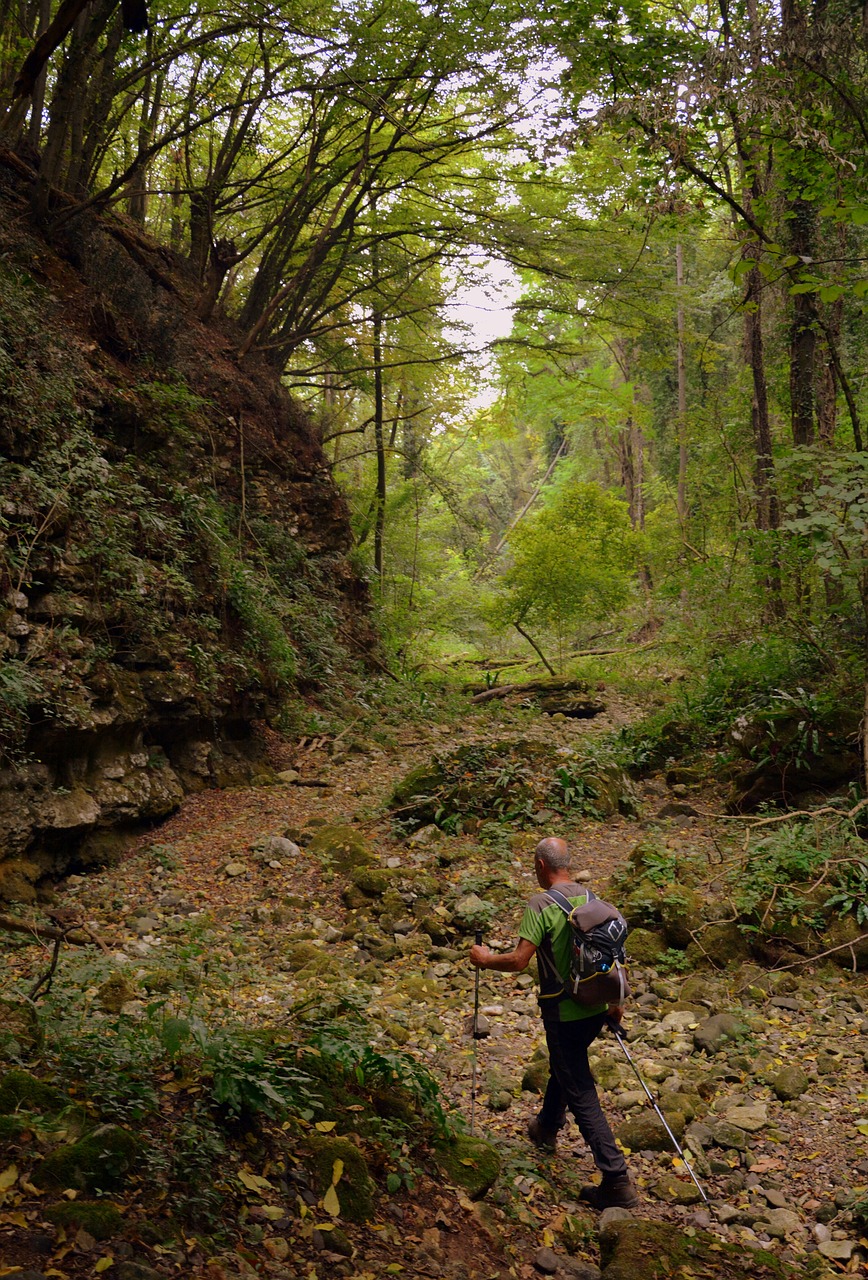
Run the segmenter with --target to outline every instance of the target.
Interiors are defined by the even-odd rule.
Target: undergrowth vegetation
[[[69,1141],[116,1125],[141,1141],[139,1165],[130,1175],[146,1219],[141,1231],[155,1241],[193,1230],[219,1242],[242,1204],[248,1158],[277,1167],[296,1160],[309,1135],[328,1134],[349,1111],[373,1166],[381,1168],[389,1189],[412,1185],[415,1170],[409,1150],[455,1133],[456,1118],[447,1111],[435,1079],[409,1052],[373,1045],[365,1018],[365,1000],[354,990],[298,1004],[278,1026],[253,1028],[229,1019],[220,1021],[213,1006],[202,1002],[201,978],[187,982],[183,964],[173,968],[173,993],[137,1002],[131,1011],[111,1016],[101,1007],[108,985],[119,982],[117,972],[106,960],[67,954],[39,1011],[45,1039],[37,1060],[30,1052],[12,1053],[6,1061],[17,1068],[19,1124],[43,1131],[50,1145],[59,1114]],[[100,1191],[99,1174],[84,1173]]]

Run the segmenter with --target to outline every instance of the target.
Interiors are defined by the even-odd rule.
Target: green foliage
[[[868,861],[855,859],[837,866],[833,883],[835,887],[834,892],[826,898],[826,906],[837,911],[839,915],[852,914],[859,925],[868,924]]]
[[[691,969],[691,962],[684,951],[676,948],[668,948],[654,960],[654,967],[660,975],[675,974],[683,974]]]
[[[555,491],[549,502],[537,513],[526,517],[510,534],[512,562],[500,579],[500,594],[490,611],[493,624],[503,627],[513,624],[543,627],[553,632],[562,646],[570,626],[580,619],[600,618],[626,602],[630,594],[630,575],[637,565],[638,543],[632,532],[625,504],[596,485],[564,482]]]
[[[340,1018],[323,1017],[310,1025],[308,1043],[320,1056],[327,1069],[334,1070],[364,1091],[395,1090],[397,1095],[405,1094],[411,1102],[410,1110],[404,1113],[405,1122],[411,1122],[414,1111],[420,1123],[432,1126],[435,1131],[442,1134],[451,1133],[451,1124],[436,1080],[426,1068],[408,1053],[381,1049],[371,1044],[369,1025],[355,1013],[345,1011]]]
[[[552,789],[553,802],[565,811],[573,810],[584,816],[600,819],[604,816],[595,802],[599,799],[599,790],[593,779],[574,766],[563,766],[557,770]]]
[[[675,881],[678,864],[678,858],[674,850],[664,847],[659,848],[649,848],[643,851],[642,860],[643,871],[648,880],[660,887],[669,885]]]
[[[0,667],[0,747],[7,752],[12,751],[24,739],[29,723],[29,711],[45,695],[45,687],[39,674],[21,660],[7,660]]]
[[[842,916],[851,912],[861,924],[868,918],[868,866],[865,861],[863,841],[839,819],[820,819],[785,822],[752,842],[744,865],[730,876],[733,899],[741,913],[755,921],[761,913],[771,913],[773,919],[794,917],[812,927],[821,927],[825,915],[831,910]]]

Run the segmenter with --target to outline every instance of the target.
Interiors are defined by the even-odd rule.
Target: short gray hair
[[[535,850],[535,857],[551,870],[561,870],[570,868],[572,859],[566,842],[558,838],[550,837],[540,841]]]

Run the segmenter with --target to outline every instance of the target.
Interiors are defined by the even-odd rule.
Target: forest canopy
[[[196,285],[199,318],[231,324],[239,362],[262,352],[314,417],[329,461],[351,503],[358,563],[370,573],[391,658],[406,668],[514,648],[517,623],[528,657],[587,643],[604,618],[628,635],[649,624],[780,634],[812,647],[827,670],[857,672],[865,644],[868,595],[864,513],[865,377],[868,218],[865,13],[838,1],[693,5],[545,3],[529,14],[509,0],[340,4],[152,5],[147,15],[111,0],[9,0],[0,16],[1,140],[33,169],[32,213],[49,235],[69,234],[87,209],[135,224],[177,256]],[[511,317],[491,339],[479,301]]]

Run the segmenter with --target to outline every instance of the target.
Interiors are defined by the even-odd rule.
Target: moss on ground
[[[0,999],[0,1056],[21,1057],[28,1057],[38,1051],[42,1042],[42,1034],[37,1013],[32,1005],[21,1000],[9,999]]]
[[[340,1208],[340,1216],[351,1222],[361,1223],[369,1220],[374,1216],[375,1208],[374,1199],[376,1188],[369,1174],[366,1162],[358,1147],[346,1137],[312,1136],[308,1141],[311,1160],[311,1169],[318,1194],[324,1196],[333,1182],[336,1161],[342,1161],[343,1170],[336,1186],[336,1192]]]
[[[41,1081],[29,1073],[19,1069],[13,1069],[0,1077],[0,1114],[6,1115],[22,1109],[27,1111],[48,1112],[57,1112],[70,1105],[70,1098],[59,1090]]]
[[[601,1262],[606,1280],[668,1280],[672,1276],[711,1274],[718,1280],[793,1280],[805,1274],[804,1270],[796,1270],[765,1250],[752,1251],[736,1244],[723,1244],[710,1234],[701,1231],[690,1237],[671,1224],[636,1220],[622,1220],[608,1224],[600,1234]]]
[[[439,1142],[435,1147],[435,1158],[443,1173],[456,1185],[466,1190],[471,1199],[482,1199],[497,1179],[501,1166],[501,1160],[497,1151],[484,1140],[459,1134],[450,1142]]]
[[[369,842],[351,826],[335,824],[320,828],[308,847],[308,851],[317,858],[333,864],[338,871],[348,873],[362,866],[374,864],[374,854]]]
[[[39,1187],[57,1187],[93,1191],[108,1191],[122,1184],[126,1175],[139,1159],[143,1150],[143,1142],[125,1129],[113,1125],[105,1125],[73,1143],[65,1144],[49,1154],[35,1170],[32,1180]]]
[[[49,1206],[44,1211],[43,1216],[55,1225],[77,1229],[82,1228],[97,1240],[107,1240],[122,1233],[124,1226],[124,1219],[117,1207],[107,1200],[91,1201],[82,1200],[71,1202],[65,1202]]]

